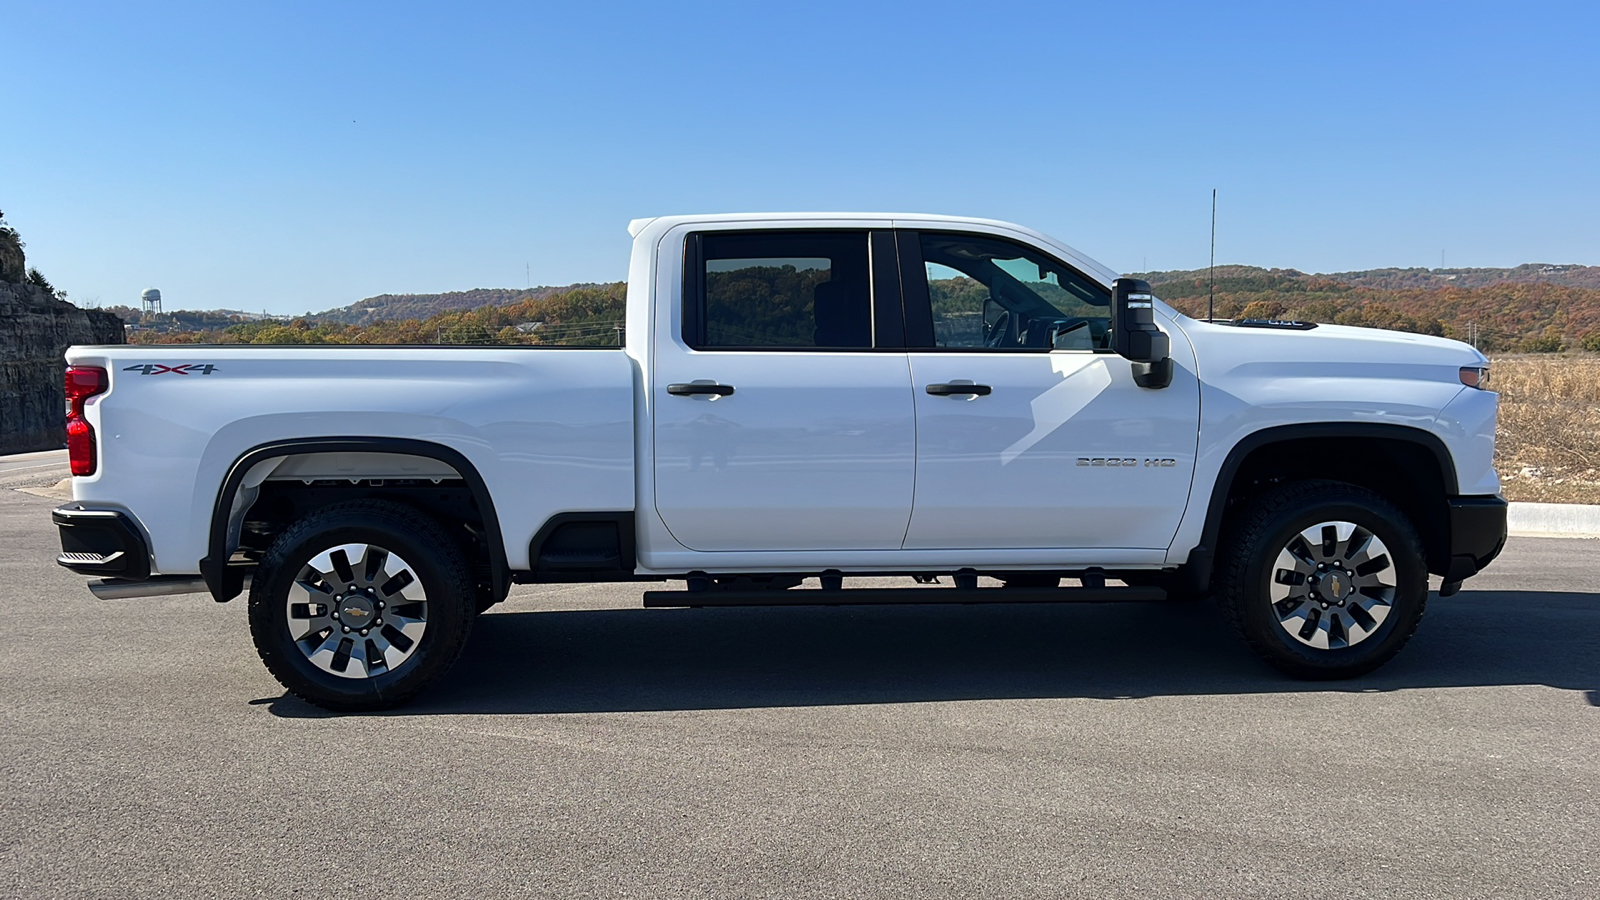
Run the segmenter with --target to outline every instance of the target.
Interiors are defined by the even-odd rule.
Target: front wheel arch
[[[1385,423],[1357,422],[1312,422],[1270,427],[1244,435],[1230,450],[1212,483],[1198,545],[1191,552],[1184,566],[1191,584],[1202,591],[1211,587],[1218,570],[1225,531],[1232,528],[1237,514],[1259,495],[1288,483],[1322,479],[1357,485],[1389,499],[1403,510],[1421,536],[1429,572],[1444,575],[1449,566],[1450,526],[1448,498],[1458,492],[1457,472],[1449,449],[1437,435],[1417,427]]]

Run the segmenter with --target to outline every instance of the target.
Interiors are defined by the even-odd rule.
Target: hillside
[[[1480,269],[1443,272],[1460,275],[1454,281],[1439,277],[1439,270],[1373,270],[1351,273],[1309,274],[1294,270],[1229,265],[1216,267],[1216,316],[1223,318],[1285,318],[1396,329],[1475,341],[1486,352],[1550,352],[1566,349],[1600,350],[1600,267],[1526,265],[1511,269]],[[1158,296],[1190,315],[1205,316],[1210,283],[1207,270],[1144,272]]]
[[[529,289],[483,288],[435,294],[383,294],[364,299],[348,306],[317,313],[309,317],[317,321],[356,325],[411,318],[423,319],[446,312],[472,310],[487,307],[506,307],[532,300],[541,300],[577,289],[591,289],[604,287],[596,283],[580,283],[566,286],[542,286]]]
[[[133,333],[137,343],[364,344],[561,344],[591,346],[617,346],[621,339],[626,286],[622,283],[542,289],[544,296],[532,296],[524,291],[515,302],[442,312],[425,318],[381,318],[374,312],[363,321],[349,324],[330,317],[300,317],[289,320],[234,321],[218,329],[160,331],[149,329]]]
[[[1600,289],[1600,267],[1569,264],[1528,263],[1511,268],[1386,268],[1326,274],[1309,274],[1293,269],[1263,269],[1258,267],[1233,265],[1216,267],[1219,284],[1227,272],[1237,278],[1259,279],[1256,284],[1272,284],[1295,290],[1290,285],[1327,282],[1384,290],[1431,290],[1449,287],[1472,288],[1506,284],[1548,284],[1569,287]],[[1161,284],[1207,278],[1207,269],[1150,272],[1139,275],[1154,284]]]
[[[260,313],[249,313],[237,310],[209,310],[203,311],[183,310],[147,315],[141,309],[122,305],[102,307],[103,310],[119,317],[133,331],[148,329],[159,331],[195,331],[200,332],[220,330],[232,324],[269,318]]]
[[[1514,268],[1410,269],[1381,269],[1331,274],[1324,277],[1357,286],[1391,290],[1436,288],[1443,286],[1468,288],[1507,284],[1545,284],[1594,289],[1600,289],[1600,267],[1538,263],[1521,265]]]
[[[83,310],[66,301],[64,292],[56,290],[37,269],[27,266],[24,241],[0,212],[0,453],[59,448],[64,440],[63,353],[72,344],[122,343],[124,334],[121,320],[103,310]]]
[[[1395,329],[1473,340],[1487,352],[1549,352],[1578,349],[1600,350],[1600,267],[1531,264],[1501,269],[1383,269],[1326,274],[1235,265],[1216,268],[1216,315],[1225,318],[1286,318]],[[134,339],[141,342],[288,342],[402,343],[411,342],[615,343],[618,336],[625,284],[576,284],[523,290],[486,288],[438,294],[396,294],[373,296],[352,305],[301,318],[263,319],[227,311],[173,313],[148,320],[133,310],[117,309],[136,328]],[[1207,270],[1143,272],[1162,298],[1192,316],[1204,316],[1210,284]]]

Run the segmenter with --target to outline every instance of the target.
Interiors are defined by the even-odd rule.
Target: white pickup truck
[[[1504,543],[1506,510],[1492,462],[1496,407],[1484,355],[1460,342],[1410,334],[1281,321],[1195,321],[1060,242],[1011,223],[924,215],[746,214],[635,220],[622,348],[351,346],[81,346],[66,354],[73,502],[54,511],[67,568],[104,579],[90,587],[107,598],[205,591],[225,602],[249,587],[249,622],[262,660],[289,691],[324,707],[355,711],[403,704],[443,674],[462,651],[474,618],[518,582],[681,581],[684,589],[645,591],[645,606],[1146,600],[1211,595],[1265,660],[1296,677],[1349,678],[1388,661],[1417,629],[1433,572],[1447,596],[1494,558]],[[909,575],[903,588],[850,587],[851,578]]]

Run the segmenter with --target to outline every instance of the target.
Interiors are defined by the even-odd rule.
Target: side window
[[[872,347],[872,315],[867,232],[767,231],[757,233],[713,232],[696,235],[698,258],[691,254],[686,289],[685,339],[692,347],[761,349],[794,348],[866,349]]]
[[[975,235],[921,231],[918,237],[927,283],[935,347],[955,349],[985,348],[1000,350],[1102,349],[1108,347],[1110,291],[1061,263],[1027,247],[1008,241]]]

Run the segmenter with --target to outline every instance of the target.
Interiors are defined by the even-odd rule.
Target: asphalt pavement
[[[479,621],[462,665],[416,705],[384,715],[333,716],[286,696],[255,658],[241,601],[219,606],[202,595],[98,602],[78,577],[55,566],[49,497],[20,493],[9,476],[0,500],[0,895],[21,897],[237,896],[802,897],[1592,897],[1600,894],[1595,847],[1600,828],[1600,540],[1513,538],[1503,558],[1456,597],[1433,601],[1418,635],[1393,663],[1364,679],[1331,685],[1291,682],[1259,664],[1207,606],[1177,604],[642,610],[637,586],[527,586]],[[33,486],[51,485],[61,473],[39,470]]]
[[[65,449],[12,454],[0,456],[0,474],[6,475],[60,470],[58,477],[64,477],[66,473],[65,469],[68,462],[68,455]]]

